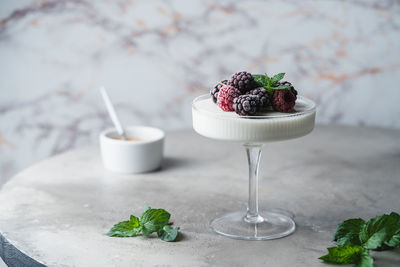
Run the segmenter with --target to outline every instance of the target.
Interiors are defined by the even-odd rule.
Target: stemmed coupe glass
[[[286,113],[268,112],[264,113],[259,116],[246,116],[240,117],[232,112],[215,111],[209,108],[212,100],[209,95],[203,95],[198,97],[193,101],[192,106],[193,126],[196,132],[206,137],[220,140],[238,142],[243,144],[247,154],[249,170],[249,188],[247,212],[239,211],[231,212],[214,218],[210,223],[210,228],[215,232],[221,235],[236,239],[253,240],[264,240],[280,238],[288,235],[294,232],[296,227],[292,218],[286,212],[280,212],[275,209],[271,210],[260,209],[258,202],[258,181],[259,167],[262,150],[263,145],[268,142],[279,141],[301,137],[311,132],[314,126],[316,107],[314,102],[302,96],[298,96],[293,113]]]

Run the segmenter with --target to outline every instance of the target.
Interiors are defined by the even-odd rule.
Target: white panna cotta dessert
[[[203,136],[219,140],[238,142],[242,143],[246,151],[249,166],[248,203],[246,211],[240,210],[226,213],[215,218],[210,223],[210,228],[216,233],[230,238],[248,240],[269,240],[284,237],[294,232],[296,228],[295,222],[288,214],[273,210],[259,209],[258,200],[258,173],[262,149],[264,143],[301,137],[311,132],[314,127],[316,110],[314,102],[304,97],[298,96],[298,92],[289,81],[281,81],[286,73],[281,73],[271,76],[264,74],[252,74],[246,71],[241,71],[232,75],[230,79],[219,82],[210,90],[209,94],[197,97],[192,104],[193,127],[196,132]]]
[[[245,143],[262,143],[297,138],[306,135],[312,131],[314,127],[316,110],[314,102],[302,96],[298,96],[294,107],[294,111],[290,113],[283,113],[270,111],[251,116],[240,116],[234,112],[227,112],[220,109],[213,101],[210,95],[208,94],[197,97],[193,102],[192,109],[193,127],[196,132],[206,137],[220,140],[233,141]]]

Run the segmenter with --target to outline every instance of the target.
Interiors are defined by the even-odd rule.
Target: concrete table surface
[[[265,145],[261,164],[260,183],[260,206],[289,210],[294,213],[297,226],[296,232],[288,237],[271,241],[243,241],[230,239],[215,234],[208,229],[208,222],[217,215],[241,208],[245,212],[247,196],[247,163],[244,148],[239,144],[220,142],[204,138],[189,130],[169,133],[166,140],[165,159],[161,170],[140,175],[121,175],[103,170],[98,148],[84,148],[68,152],[43,161],[20,173],[3,186],[0,192],[0,254],[6,263],[15,263],[16,258],[26,255],[22,262],[32,259],[49,266],[287,266],[327,266],[317,259],[326,252],[326,248],[333,245],[331,241],[336,225],[343,220],[355,217],[369,218],[390,211],[400,212],[400,131],[359,127],[319,126],[309,135],[299,139]],[[180,242],[168,243],[155,238],[138,237],[132,238],[111,238],[104,235],[114,223],[127,219],[130,214],[140,215],[146,204],[158,208],[164,208],[171,213],[174,224],[181,227],[182,238]],[[398,249],[374,254],[375,266],[400,266],[400,253]]]

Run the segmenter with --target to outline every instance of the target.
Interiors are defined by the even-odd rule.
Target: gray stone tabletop
[[[12,263],[17,257],[24,257],[49,266],[287,266],[327,266],[317,259],[326,252],[326,248],[333,245],[331,241],[336,225],[343,220],[354,217],[368,218],[390,211],[400,212],[400,131],[358,127],[330,126],[319,126],[308,136],[295,140],[266,144],[263,151],[260,178],[260,206],[283,209],[292,211],[297,225],[296,233],[284,238],[270,241],[248,241],[234,240],[214,234],[208,227],[209,221],[217,215],[240,208],[244,210],[247,197],[247,162],[243,147],[239,144],[220,142],[204,138],[189,130],[167,134],[165,157],[162,169],[158,171],[139,175],[122,175],[104,171],[97,148],[83,148],[65,153],[41,162],[20,173],[3,186],[0,192],[0,255],[6,263]],[[111,238],[104,235],[114,223],[128,218],[130,214],[140,215],[146,204],[158,208],[164,208],[171,213],[174,224],[181,227],[182,238],[180,242],[168,243],[155,238],[138,237],[132,238]],[[400,253],[398,249],[374,254],[375,266],[400,266]]]

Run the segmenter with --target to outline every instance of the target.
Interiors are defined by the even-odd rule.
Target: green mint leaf
[[[358,246],[352,246],[347,244],[343,246],[333,247],[328,248],[328,254],[324,255],[319,258],[326,262],[335,263],[357,263],[360,261],[361,255],[364,249],[362,247]]]
[[[265,72],[265,82],[266,86],[271,87],[272,86],[271,79]]]
[[[338,226],[334,235],[334,237],[333,241],[336,241],[337,245],[343,245],[347,243],[351,244],[352,245],[361,245],[360,239],[359,238],[359,234],[361,229],[365,223],[366,222],[362,219],[359,218],[355,219],[350,219],[345,221],[338,225]]]
[[[273,86],[282,79],[283,79],[283,78],[285,74],[286,73],[281,73],[274,75],[271,79],[271,85]]]
[[[271,88],[278,89],[289,89],[290,87],[291,86],[283,85],[285,86],[274,87],[274,85],[284,77],[285,73],[279,73],[271,78],[266,74],[264,75],[260,74],[256,74],[252,75],[258,87],[262,87],[267,88],[265,87]]]
[[[396,220],[397,223],[400,223],[400,215],[399,214],[395,212],[392,212],[388,215],[392,217]],[[399,227],[400,229],[400,225],[398,225]]]
[[[140,233],[141,229],[140,223],[137,217],[136,217],[132,215],[131,216],[129,221],[123,221],[118,223],[114,225],[106,235],[110,236],[111,237],[131,237],[136,236]]]
[[[368,251],[364,249],[361,253],[359,263],[358,261],[357,267],[373,267],[373,259],[370,255]]]
[[[385,242],[385,246],[389,247],[385,249],[396,248],[400,248],[400,215],[394,212],[393,212],[388,216],[391,216],[395,221],[396,229],[393,235],[389,240]]]
[[[142,227],[142,232],[144,235],[148,235],[161,229],[168,223],[170,216],[168,212],[163,209],[148,209],[142,214],[140,218],[140,222]]]
[[[145,206],[145,212],[150,209],[152,208],[147,204]]]
[[[287,85],[279,85],[281,86],[272,87],[273,90],[279,90],[290,89],[291,87]]]
[[[386,249],[393,248],[400,248],[400,233],[397,234],[392,236],[392,237],[389,241],[385,242],[385,245],[389,247],[389,248]]]
[[[265,75],[257,74],[253,75],[252,75],[258,87],[262,87],[267,85],[265,81]]]
[[[263,86],[264,89],[268,90],[271,95],[273,95],[273,94],[275,90],[279,90],[290,89],[290,86],[286,85],[281,85],[276,87],[270,86]]]
[[[157,232],[159,238],[163,240],[163,241],[170,242],[176,241],[176,240],[178,236],[179,227],[176,227],[174,228],[169,225],[165,225],[164,227]]]
[[[386,241],[390,241],[397,231],[399,226],[398,225],[396,216],[384,214],[384,215],[373,218],[367,221],[361,229],[359,236],[361,242],[366,249],[376,250],[382,247]]]
[[[272,96],[274,92],[274,88],[273,88],[269,86],[263,86],[263,88],[267,90],[270,94]]]

